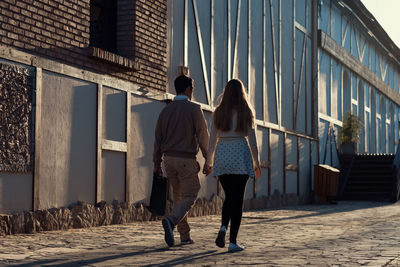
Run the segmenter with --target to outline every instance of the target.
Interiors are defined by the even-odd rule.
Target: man
[[[154,168],[154,172],[162,176],[161,162],[163,157],[168,178],[173,190],[173,206],[171,214],[162,220],[162,224],[165,232],[165,241],[169,247],[174,246],[174,239],[173,230],[176,225],[181,239],[181,244],[190,244],[194,243],[190,236],[190,228],[187,221],[187,214],[195,202],[200,186],[198,175],[200,168],[199,164],[196,160],[196,155],[199,148],[206,159],[209,140],[209,135],[203,113],[200,106],[190,101],[193,94],[193,79],[185,75],[181,75],[175,79],[174,85],[177,95],[160,113],[155,131],[155,137],[153,157]]]

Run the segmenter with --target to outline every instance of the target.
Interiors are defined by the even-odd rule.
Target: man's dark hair
[[[193,86],[193,79],[185,75],[181,75],[177,77],[174,82],[175,89],[177,94],[181,94],[185,91],[188,86]]]

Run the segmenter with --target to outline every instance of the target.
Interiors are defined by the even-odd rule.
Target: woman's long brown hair
[[[241,132],[247,135],[248,128],[253,126],[254,116],[252,110],[249,105],[247,101],[247,95],[244,87],[241,81],[237,79],[231,79],[226,85],[223,92],[221,101],[217,107],[214,112],[214,122],[216,129],[220,130],[224,132],[230,131],[232,127],[232,116],[234,109],[237,113],[237,126],[235,130],[237,132]]]

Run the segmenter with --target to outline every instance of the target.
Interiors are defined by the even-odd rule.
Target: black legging
[[[228,227],[229,221],[231,221],[230,236],[230,242],[236,244],[236,240],[241,222],[242,215],[243,209],[243,202],[245,189],[248,178],[249,177],[246,175],[225,174],[218,177],[221,184],[225,193],[225,198],[222,209],[222,226]]]

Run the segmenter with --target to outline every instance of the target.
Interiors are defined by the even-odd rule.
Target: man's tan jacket
[[[192,102],[186,99],[181,100],[174,100],[163,109],[160,114],[157,123],[155,131],[155,138],[153,156],[154,167],[161,167],[162,155],[189,158],[196,158],[196,154],[198,153],[199,147],[205,159],[206,158],[209,141],[209,135],[204,115],[199,105]]]

